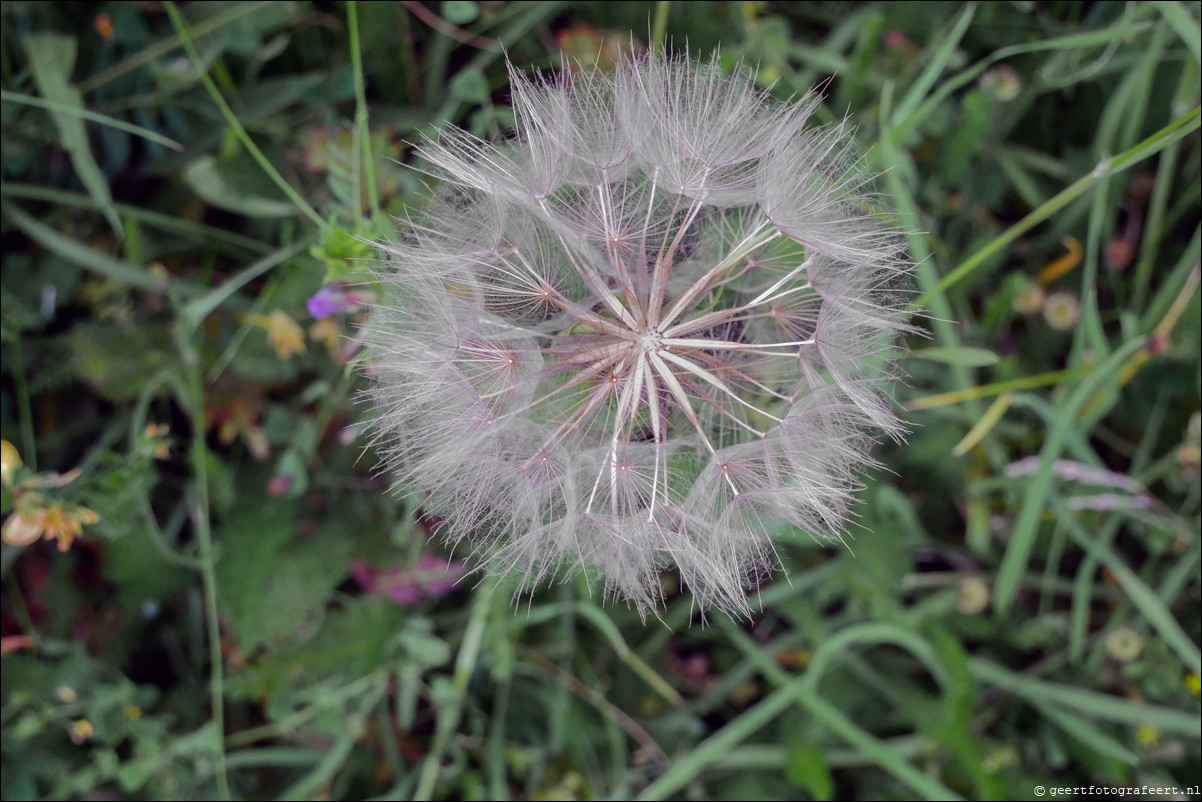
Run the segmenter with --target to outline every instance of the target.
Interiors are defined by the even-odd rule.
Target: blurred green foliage
[[[1199,7],[1168,0],[1152,3],[443,2],[439,3],[0,3],[3,241],[0,424],[5,442],[0,786],[4,798],[393,798],[534,799],[1029,798],[1035,786],[1198,786],[1199,746],[1200,259]],[[562,69],[566,59],[612,63],[662,29],[674,44],[751,65],[782,99],[822,86],[821,123],[852,119],[882,191],[899,210],[916,261],[929,341],[916,341],[897,400],[910,410],[911,441],[880,450],[882,470],[867,479],[849,549],[780,534],[790,577],[767,580],[753,621],[703,620],[671,575],[662,625],[600,601],[581,576],[514,603],[506,588],[467,578],[450,594],[438,581],[458,576],[414,502],[399,501],[362,434],[355,332],[362,303],[317,320],[305,304],[331,281],[359,282],[368,247],[429,193],[407,144],[449,122],[494,137],[511,125],[502,48],[518,69]]]

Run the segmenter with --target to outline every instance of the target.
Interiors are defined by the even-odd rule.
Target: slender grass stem
[[[670,0],[659,0],[656,5],[651,32],[651,43],[652,52],[657,55],[664,50],[668,18],[671,4]]]
[[[357,1],[349,0],[347,5],[349,44],[351,51],[356,101],[356,124],[359,134],[363,164],[363,173],[369,196],[370,210],[374,220],[380,212],[380,201],[372,154],[366,99],[362,52],[359,33]],[[356,197],[355,204],[359,203],[360,198]]]
[[[456,662],[453,680],[455,695],[440,711],[431,747],[424,760],[413,799],[419,802],[431,799],[439,776],[442,759],[459,724],[466,699],[468,683],[475,669],[493,597],[492,588],[478,588],[470,610],[468,621]]]
[[[222,653],[214,550],[209,513],[208,458],[204,421],[204,381],[200,356],[192,346],[181,340],[184,361],[188,368],[188,409],[192,429],[191,460],[195,483],[195,505],[193,513],[204,593],[204,601],[210,668],[210,702],[213,725],[223,740],[225,731],[224,710],[224,662]],[[219,800],[231,800],[224,746],[217,752],[215,773]]]
[[[279,172],[253,140],[216,85],[200,57],[193,41],[192,35],[174,2],[167,1],[165,7],[194,68],[228,125],[256,162],[291,202],[323,232],[328,231],[329,225],[303,198]]]

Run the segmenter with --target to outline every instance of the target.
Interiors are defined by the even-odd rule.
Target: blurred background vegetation
[[[402,2],[3,2],[0,64],[3,180],[0,428],[3,433],[3,798],[566,799],[1031,798],[1035,786],[1199,784],[1199,457],[1199,6],[1171,0],[1149,3]],[[371,289],[358,286],[370,245],[427,196],[408,144],[450,122],[491,137],[510,126],[504,52],[519,69],[560,69],[565,59],[603,67],[664,39],[759,67],[759,79],[783,99],[822,84],[825,123],[851,116],[881,191],[904,215],[930,337],[915,340],[897,396],[914,431],[907,445],[880,448],[881,470],[867,477],[849,550],[783,531],[779,547],[791,573],[765,581],[753,620],[702,619],[670,575],[662,623],[600,600],[579,576],[515,603],[505,588],[486,593],[430,534],[417,502],[399,500],[364,441],[356,333]]]

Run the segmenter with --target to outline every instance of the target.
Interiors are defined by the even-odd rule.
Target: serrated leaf
[[[277,501],[239,507],[220,530],[222,552],[218,568],[218,579],[225,611],[243,650],[248,652],[260,646],[287,643],[325,604],[329,594],[347,575],[349,547],[345,540],[327,529],[310,539],[295,538],[298,511],[294,504]]]
[[[967,367],[977,367],[990,366],[996,364],[1000,361],[1000,357],[987,349],[962,346],[960,347],[939,347],[920,350],[912,352],[914,356],[951,365]]]
[[[35,83],[41,96],[47,101],[81,111],[85,109],[81,93],[70,84],[69,77],[74,66],[77,52],[77,41],[72,37],[43,33],[23,36],[23,42]],[[93,157],[83,119],[79,116],[55,110],[49,110],[58,132],[58,142],[68,153],[78,176],[91,197],[97,202],[118,239],[123,238],[124,233],[106,178]]]

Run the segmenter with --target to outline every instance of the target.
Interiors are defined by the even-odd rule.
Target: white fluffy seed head
[[[462,131],[446,132],[420,150],[443,185],[422,218],[407,223],[379,272],[393,299],[375,311],[370,327],[377,439],[402,487],[422,494],[451,541],[473,543],[483,564],[499,572],[521,572],[529,585],[576,565],[644,613],[661,603],[660,571],[677,569],[702,604],[741,612],[754,579],[778,563],[769,533],[783,521],[825,538],[839,538],[875,433],[899,437],[903,430],[882,390],[892,375],[911,271],[898,235],[883,219],[842,128],[805,129],[816,98],[781,105],[756,88],[753,77],[682,57],[650,57],[625,63],[613,74],[583,72],[550,79],[510,72],[517,134],[501,145],[481,141]]]

